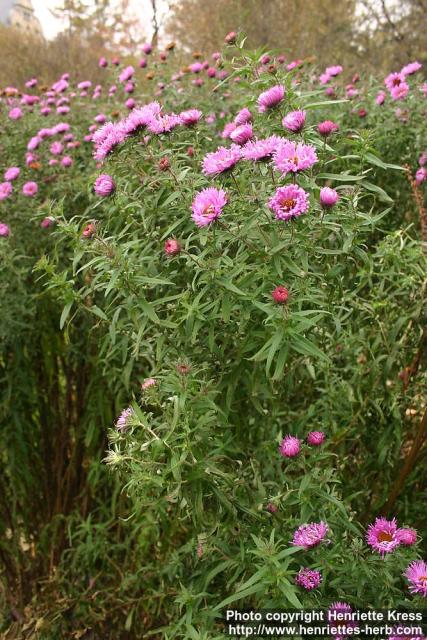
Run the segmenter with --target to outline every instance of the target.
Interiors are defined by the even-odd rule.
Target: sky
[[[52,15],[51,10],[60,4],[60,0],[32,0],[35,13],[41,24],[45,37],[49,39],[55,37],[62,27],[61,20],[56,18]],[[132,0],[131,5],[134,11],[138,11],[144,18],[143,22],[150,28],[152,13],[150,0]],[[167,12],[167,4],[166,0],[159,0],[158,5],[158,9],[160,17]],[[150,33],[147,34],[149,39]]]

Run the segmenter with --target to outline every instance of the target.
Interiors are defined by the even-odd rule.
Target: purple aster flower
[[[234,123],[236,122],[233,122],[225,124],[224,128],[221,134],[221,137],[224,138],[229,138],[231,134],[237,127],[238,126]]]
[[[325,68],[325,71],[329,76],[334,77],[342,73],[343,69],[344,68],[340,65],[336,65]]]
[[[317,588],[320,584],[322,580],[322,576],[320,571],[314,570],[307,568],[301,568],[297,575],[295,579],[295,583],[300,586],[307,590],[312,590]]]
[[[222,213],[222,208],[226,205],[228,200],[227,195],[224,190],[211,187],[203,190],[196,195],[192,204],[192,218],[196,225],[200,227],[207,226],[217,219]]]
[[[416,172],[415,176],[416,184],[419,185],[423,182],[427,180],[427,168],[425,167],[420,167]]]
[[[116,428],[119,432],[124,433],[128,429],[130,421],[135,415],[133,408],[129,407],[121,412],[119,417],[116,422]]]
[[[11,183],[6,181],[7,182],[4,182],[0,183],[0,201],[4,200],[10,196],[13,190],[13,187]]]
[[[203,160],[203,173],[206,175],[217,175],[233,168],[241,158],[241,150],[239,146],[233,143],[230,148],[220,147],[214,152],[208,153]]]
[[[387,553],[393,552],[396,547],[400,544],[399,538],[397,534],[397,526],[396,519],[389,521],[382,517],[376,519],[374,524],[369,525],[366,536],[366,540],[369,545],[383,556]]]
[[[37,194],[38,190],[38,186],[36,182],[29,181],[24,184],[22,188],[22,193],[26,196],[30,197],[34,197]]]
[[[346,629],[356,626],[352,618],[353,611],[351,606],[347,603],[343,602],[335,602],[328,607],[327,616],[327,620],[330,625],[335,627],[339,626],[343,627],[345,625]],[[348,636],[345,634],[334,636],[334,640],[346,640]]]
[[[384,103],[386,97],[386,93],[384,91],[380,91],[377,95],[375,99],[376,104],[380,106]]]
[[[308,194],[300,187],[294,184],[283,187],[279,187],[272,198],[271,197],[268,203],[268,207],[275,213],[275,218],[278,219],[287,221],[299,216],[302,214],[307,212],[309,204]]]
[[[20,173],[20,168],[18,167],[10,167],[5,171],[4,175],[4,179],[9,182],[13,181],[19,177]]]
[[[276,169],[284,175],[290,172],[294,172],[294,173],[308,169],[317,162],[317,155],[314,147],[303,143],[297,143],[284,139],[279,145],[273,155],[273,163]]]
[[[277,148],[282,139],[278,136],[273,135],[265,139],[257,139],[249,141],[242,147],[242,157],[247,160],[251,160],[256,161],[264,159],[272,155]]]
[[[1,223],[0,221],[0,237],[8,237],[10,234],[10,230],[9,226],[5,223]]]
[[[326,437],[324,432],[318,431],[311,431],[307,436],[307,443],[310,445],[315,446],[319,446],[324,442],[325,438]]]
[[[326,120],[318,124],[318,130],[320,134],[321,135],[325,137],[326,137],[339,130],[339,125],[330,120]]]
[[[323,187],[320,191],[320,201],[321,205],[325,208],[331,208],[336,205],[339,199],[339,195],[336,190],[329,187]]]
[[[27,150],[29,151],[33,151],[38,148],[42,140],[39,136],[35,136],[31,138],[27,145]]]
[[[147,127],[150,132],[156,134],[169,133],[176,127],[182,123],[180,116],[173,113],[171,114],[159,115],[158,117],[152,118]]]
[[[94,186],[94,190],[97,195],[102,197],[106,197],[112,194],[115,190],[115,183],[113,179],[110,175],[106,174],[101,174],[96,178]]]
[[[404,82],[405,78],[405,76],[401,73],[394,72],[390,74],[385,78],[384,83],[389,91],[390,91],[395,87]]]
[[[252,121],[252,115],[249,109],[245,107],[238,113],[234,120],[234,122],[236,126],[240,126],[247,123]]]
[[[15,107],[10,110],[8,114],[8,117],[13,120],[17,120],[21,118],[22,118],[23,114],[22,110],[18,107]]]
[[[119,76],[119,82],[124,83],[130,80],[133,76],[135,72],[135,70],[133,66],[128,66],[122,70]]]
[[[50,152],[54,155],[59,155],[62,153],[63,149],[63,144],[57,140],[50,145]]]
[[[189,109],[191,110],[184,111],[179,114],[182,123],[186,126],[191,126],[196,124],[200,120],[202,116],[202,112],[197,109]]]
[[[61,160],[61,165],[66,168],[71,166],[73,163],[73,159],[69,156],[65,155]]]
[[[427,597],[427,562],[420,560],[411,562],[406,570],[404,574],[410,584],[409,588],[412,594],[419,594],[424,597]]]
[[[399,528],[397,531],[397,536],[399,540],[400,544],[402,544],[406,546],[410,546],[416,543],[417,539],[417,530],[410,528]]]
[[[230,139],[234,142],[240,145],[244,144],[253,137],[253,131],[251,123],[247,123],[236,127],[230,134]]]
[[[298,110],[289,113],[284,117],[282,121],[282,125],[288,130],[292,132],[296,133],[300,132],[303,128],[305,123],[306,116],[306,112],[302,110]]]
[[[320,544],[324,539],[328,532],[328,525],[322,521],[318,523],[303,524],[295,531],[292,544],[296,546],[300,546],[307,550]]]
[[[422,68],[422,64],[417,61],[408,64],[403,67],[400,72],[403,76],[411,75],[415,73],[421,69]]]
[[[275,85],[266,91],[260,94],[257,101],[258,105],[258,109],[260,113],[264,113],[268,109],[273,108],[283,100],[285,93],[285,88],[281,85]]]
[[[297,456],[300,451],[301,447],[301,441],[297,438],[288,434],[281,442],[279,446],[279,452],[281,456],[290,458]]]
[[[401,82],[400,84],[392,88],[390,92],[391,96],[394,100],[400,100],[406,98],[409,92],[409,85],[405,82]]]

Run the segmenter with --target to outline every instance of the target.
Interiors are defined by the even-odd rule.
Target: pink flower
[[[62,153],[63,149],[63,144],[57,140],[50,145],[50,152],[54,155],[59,155]]]
[[[423,165],[427,164],[427,152],[423,152],[419,157],[418,162],[420,166],[425,166]],[[7,179],[6,177],[6,173],[5,176],[6,180]]]
[[[404,76],[411,75],[417,72],[418,71],[422,68],[422,64],[417,61],[412,62],[406,65],[402,68],[400,73]]]
[[[395,87],[404,82],[405,78],[405,76],[401,73],[394,72],[390,74],[385,78],[384,83],[389,91],[390,91]]]
[[[141,58],[138,64],[140,68],[146,68],[147,66],[147,60],[145,58]]]
[[[18,167],[10,167],[5,171],[4,175],[4,179],[7,181],[13,181],[19,177],[20,173],[20,168]]]
[[[15,107],[10,110],[8,114],[9,118],[13,120],[19,120],[21,117],[22,119],[23,114],[22,110],[18,107]]]
[[[211,187],[203,190],[196,195],[192,204],[192,218],[196,225],[200,227],[207,226],[217,219],[222,213],[223,208],[227,203],[228,199],[224,190]]]
[[[141,390],[144,391],[156,385],[157,385],[157,380],[154,378],[151,377],[144,380],[141,385]]]
[[[129,98],[125,101],[125,105],[128,110],[133,110],[136,104],[134,99],[133,98]]]
[[[324,432],[318,431],[311,431],[307,436],[307,443],[310,445],[315,446],[319,446],[324,442],[325,438],[326,437]]]
[[[203,173],[206,175],[217,175],[233,168],[241,158],[241,148],[237,145],[233,144],[230,148],[220,147],[214,152],[208,153],[203,160]]]
[[[235,125],[238,126],[245,124],[252,121],[252,115],[248,108],[243,108],[237,115],[234,120]]]
[[[278,219],[288,221],[301,215],[307,212],[309,204],[308,194],[299,186],[291,184],[287,186],[278,188],[273,197],[268,201],[268,206],[275,214],[275,218]]]
[[[234,123],[236,122],[230,122],[225,125],[221,135],[222,138],[229,138],[231,134],[237,127],[238,126]]]
[[[322,576],[320,572],[316,570],[312,570],[308,568],[301,568],[297,575],[295,579],[295,583],[299,586],[303,587],[307,590],[312,590],[317,588],[320,584],[322,580]]]
[[[287,140],[283,140],[278,146],[273,155],[273,163],[276,169],[280,171],[284,175],[290,172],[294,173],[308,169],[317,162],[317,156],[315,148],[313,146],[302,143],[297,143]]]
[[[281,456],[290,458],[297,456],[300,451],[301,447],[301,441],[297,438],[288,434],[281,442],[279,446],[279,452]]]
[[[423,182],[427,180],[427,168],[423,167],[420,167],[416,172],[415,176],[416,184],[419,185]]]
[[[95,223],[91,222],[87,224],[82,233],[83,238],[91,238],[95,235],[96,231]]]
[[[343,67],[339,65],[336,65],[328,67],[325,69],[325,73],[332,77],[334,77],[342,73],[343,69]]]
[[[5,223],[0,222],[0,237],[8,237],[10,234],[10,230],[9,226]]]
[[[0,201],[4,200],[10,196],[13,190],[13,187],[11,183],[6,181],[7,182],[4,182],[0,183]]]
[[[110,175],[106,174],[101,174],[96,178],[94,185],[94,190],[97,195],[102,197],[106,197],[110,195],[114,192],[116,187],[113,179]]]
[[[391,97],[395,100],[399,100],[403,99],[408,95],[409,91],[409,85],[405,82],[401,82],[400,84],[392,88],[390,92],[391,93]]]
[[[230,31],[225,37],[225,42],[228,44],[232,44],[235,42],[237,35],[237,33],[233,31]]]
[[[318,130],[320,134],[321,135],[325,137],[329,136],[331,134],[339,130],[339,125],[330,120],[326,120],[318,124]]]
[[[247,160],[251,160],[255,161],[264,159],[272,155],[282,138],[275,136],[271,136],[268,138],[264,139],[249,141],[242,147],[242,157]]]
[[[22,192],[25,196],[29,197],[33,197],[37,194],[38,190],[38,186],[36,182],[29,181],[24,184],[22,188]]]
[[[273,291],[271,295],[273,299],[276,304],[285,304],[287,301],[289,296],[289,292],[287,288],[283,286],[277,286]]]
[[[258,109],[260,113],[264,113],[268,109],[273,108],[283,100],[285,93],[285,88],[281,85],[275,85],[266,91],[260,94],[257,101],[258,105]]]
[[[382,555],[392,552],[400,543],[397,533],[397,524],[395,519],[389,521],[382,517],[376,519],[374,524],[369,525],[366,536],[366,540],[368,544]]]
[[[191,126],[196,124],[200,120],[202,116],[202,112],[197,109],[189,109],[191,110],[184,111],[179,114],[182,123],[186,126]]]
[[[375,99],[376,104],[380,106],[384,103],[386,95],[384,91],[380,91],[377,95]]]
[[[208,67],[207,72],[206,70],[207,75],[209,78],[213,78],[216,77],[216,73],[217,73],[215,68],[213,67]]]
[[[62,166],[67,168],[71,166],[73,163],[73,159],[69,156],[63,156],[63,157],[61,160],[61,164]]]
[[[416,561],[413,561],[407,568],[404,574],[410,584],[409,588],[412,594],[419,594],[424,597],[427,597],[427,562],[420,560]]]
[[[336,190],[329,187],[323,187],[320,191],[320,201],[321,205],[325,208],[331,208],[336,205],[339,199],[339,195]]]
[[[53,225],[55,220],[50,217],[46,217],[41,221],[40,226],[43,228],[47,228]]]
[[[104,68],[108,66],[108,63],[105,57],[101,57],[100,59],[99,57],[98,65],[99,67]]]
[[[170,256],[172,256],[176,255],[181,252],[181,247],[179,242],[175,239],[171,238],[167,240],[166,241],[164,247],[165,253]]]
[[[189,68],[192,73],[200,73],[203,69],[203,65],[201,62],[197,61],[189,65]]]
[[[329,624],[335,627],[340,626],[344,633],[334,636],[334,640],[347,640],[348,637],[353,635],[353,631],[346,633],[347,629],[355,628],[355,622],[350,618],[353,611],[350,605],[344,602],[335,602],[328,608],[327,617]]]
[[[282,125],[288,130],[292,132],[296,133],[300,132],[303,128],[305,123],[306,116],[306,112],[302,110],[297,110],[299,111],[294,111],[289,113],[284,117],[282,121]]]
[[[125,83],[130,80],[133,76],[135,72],[134,66],[129,66],[123,69],[119,75],[119,82],[124,83]]]
[[[130,422],[135,415],[133,408],[129,407],[122,411],[119,417],[116,422],[116,428],[118,432],[124,433],[128,428]]]
[[[277,512],[278,510],[277,506],[273,503],[271,502],[267,504],[267,511],[268,511],[273,514]]]
[[[397,536],[400,543],[406,546],[410,546],[416,543],[417,539],[417,533],[415,529],[409,528],[399,528],[397,531]]]
[[[295,531],[292,544],[296,546],[300,546],[307,550],[320,544],[324,539],[328,531],[328,525],[322,521],[318,523],[303,524]]]
[[[152,48],[151,44],[147,43],[144,43],[141,48],[142,48],[142,51],[147,55],[148,55],[152,52]]]
[[[234,142],[240,145],[244,144],[253,137],[253,131],[251,123],[247,123],[236,127],[230,134],[230,139]]]

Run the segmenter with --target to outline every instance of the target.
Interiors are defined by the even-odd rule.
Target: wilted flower
[[[398,529],[397,524],[395,519],[389,521],[382,517],[376,519],[374,524],[369,525],[366,536],[366,540],[368,544],[382,555],[392,552],[400,543],[397,533]]]
[[[268,109],[272,108],[278,104],[283,100],[285,93],[285,88],[281,85],[275,85],[266,91],[260,94],[257,101],[258,105],[258,109],[260,113],[264,112]]]
[[[323,207],[327,208],[331,208],[336,205],[339,199],[339,195],[336,190],[329,187],[323,187],[320,191],[320,202]]]
[[[130,407],[126,408],[128,409],[123,410],[116,422],[116,428],[118,432],[124,433],[128,429],[130,420],[135,416],[134,410]]]
[[[316,570],[312,570],[308,568],[302,568],[298,573],[295,579],[295,583],[300,586],[308,590],[312,590],[317,588],[320,584],[322,580],[322,576],[320,572]]]
[[[288,434],[281,442],[279,446],[279,452],[281,456],[290,458],[297,456],[300,451],[301,447],[301,441],[297,438]]]
[[[83,238],[90,238],[94,236],[96,232],[95,223],[91,222],[87,224],[82,233]]]
[[[298,110],[289,113],[283,118],[282,123],[285,128],[290,131],[296,133],[300,132],[303,128],[305,123],[306,116],[306,112],[302,110]]]
[[[427,563],[421,560],[417,560],[412,562],[407,568],[404,574],[410,584],[409,588],[411,593],[420,595],[427,598]]]
[[[115,190],[115,183],[113,179],[110,175],[106,174],[101,174],[96,178],[94,185],[94,189],[95,193],[99,196],[104,197],[111,195]]]
[[[216,175],[228,170],[232,169],[241,158],[241,150],[239,146],[233,143],[230,148],[220,147],[214,152],[208,153],[203,160],[203,173],[206,175]]]
[[[308,194],[300,187],[294,184],[283,187],[279,187],[272,198],[268,202],[269,207],[275,214],[276,219],[288,221],[307,212],[309,204]]]
[[[196,225],[200,227],[206,226],[210,224],[222,214],[222,210],[228,200],[227,196],[224,190],[211,187],[203,190],[196,195],[192,204],[192,218]]]
[[[156,385],[157,385],[157,380],[154,378],[151,377],[144,380],[141,385],[141,390],[144,391]]]
[[[293,538],[293,544],[296,546],[303,546],[306,550],[320,544],[324,539],[328,531],[328,525],[322,521],[317,523],[302,524],[295,532]]]

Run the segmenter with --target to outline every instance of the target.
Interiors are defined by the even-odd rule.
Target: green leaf
[[[328,363],[331,362],[329,357],[323,352],[312,342],[303,336],[289,332],[291,345],[294,349],[296,351],[301,354],[318,358]]]

